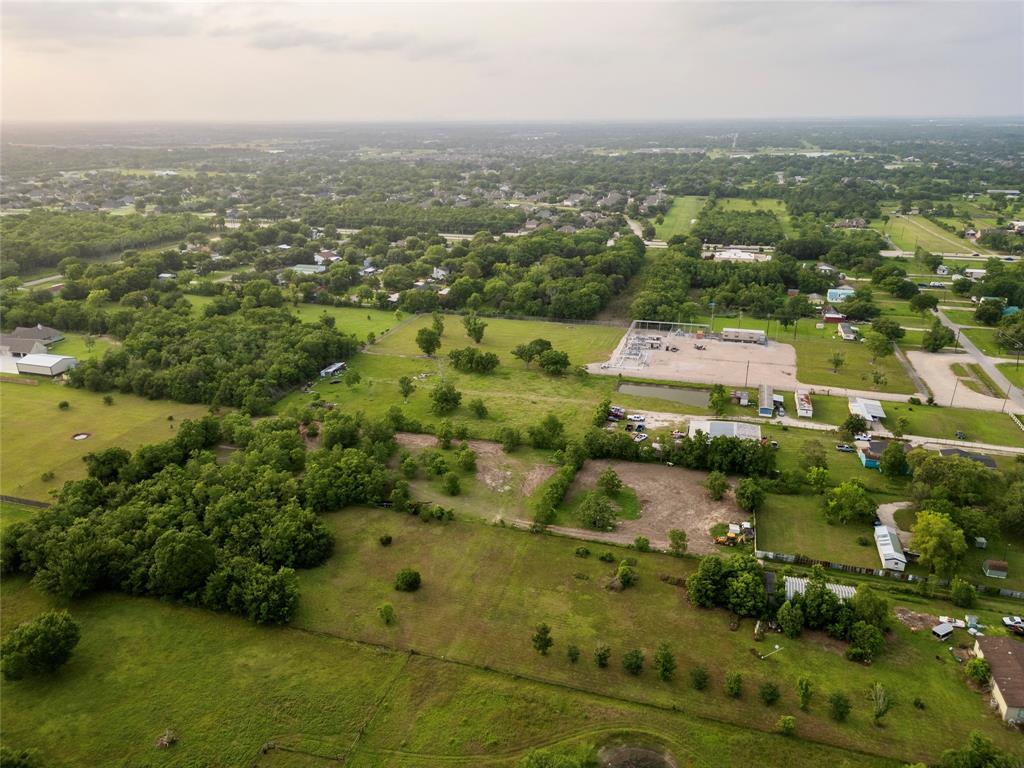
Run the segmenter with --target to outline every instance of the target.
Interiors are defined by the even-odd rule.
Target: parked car
[[[855,452],[855,449],[851,446],[845,443],[841,443],[836,445],[836,450],[840,452],[849,453]]]
[[[643,415],[637,414],[631,414],[627,416],[627,420],[634,422],[642,422],[646,419]]]
[[[778,417],[783,418],[786,416],[786,411],[784,407],[783,406],[779,406],[777,410],[777,413]]]
[[[870,435],[866,434],[859,434],[855,436],[855,440],[860,441],[870,441]]]
[[[630,423],[625,425],[625,431],[628,432],[633,432],[634,430],[634,425]]]
[[[634,436],[633,440],[638,443],[647,440],[649,436],[646,434],[641,432],[637,432]]]

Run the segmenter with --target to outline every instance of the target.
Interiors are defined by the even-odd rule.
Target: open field
[[[763,551],[797,554],[828,561],[871,568],[879,568],[879,559],[874,544],[872,525],[865,524],[830,525],[825,521],[819,499],[812,496],[782,496],[771,494],[768,498],[764,508],[757,516],[757,547]],[[867,540],[867,545],[858,544],[858,537]]]
[[[887,235],[894,245],[902,250],[912,252],[918,247],[934,253],[954,252],[970,254],[976,252],[984,255],[990,252],[951,233],[947,232],[922,216],[912,215],[903,216],[891,214],[890,220],[885,224],[880,220],[875,220],[869,226]]]
[[[12,524],[30,519],[38,510],[38,508],[7,502],[0,501],[0,533]]]
[[[337,329],[353,335],[361,341],[365,341],[369,332],[378,337],[388,330],[395,328],[410,316],[404,316],[400,319],[396,318],[395,313],[374,309],[355,307],[331,307],[313,304],[301,304],[297,307],[288,307],[301,321],[310,323],[317,322],[320,317],[325,314],[335,319]]]
[[[445,315],[444,320],[445,326],[441,348],[437,354],[445,357],[450,350],[471,346],[483,351],[497,353],[505,365],[519,363],[509,354],[514,347],[536,338],[548,339],[556,349],[567,352],[573,365],[579,365],[600,360],[610,354],[625,331],[624,327],[593,324],[578,324],[493,318],[483,318],[487,325],[482,342],[478,346],[466,335],[460,315]],[[422,357],[422,353],[416,345],[415,336],[421,328],[430,327],[432,321],[430,315],[423,315],[415,318],[375,346],[376,353]]]
[[[934,661],[935,643],[899,627],[892,633],[889,650],[868,669],[844,660],[834,644],[812,637],[785,643],[786,651],[755,667],[750,661],[751,625],[745,622],[738,633],[729,631],[727,613],[689,608],[678,587],[659,581],[658,574],[687,575],[694,561],[637,552],[640,583],[621,594],[603,589],[615,566],[572,554],[579,542],[478,524],[428,524],[383,510],[353,510],[328,516],[339,543],[336,555],[323,567],[300,574],[304,595],[296,625],[480,665],[653,704],[677,706],[688,714],[711,716],[759,730],[770,730],[779,714],[795,708],[794,684],[799,675],[810,675],[819,691],[845,690],[854,702],[854,716],[842,727],[829,720],[819,702],[797,720],[818,740],[890,756],[921,759],[961,740],[970,726],[982,728],[1002,740],[1012,740],[988,713],[982,698],[968,691],[953,660]],[[617,663],[622,649],[639,647],[649,654],[662,638],[673,644],[680,663],[679,682],[652,685],[648,670],[638,679],[623,673]],[[900,700],[921,696],[928,704],[927,715],[905,706],[894,712],[883,732],[873,727],[861,694],[875,679],[900,693]],[[722,696],[721,677],[729,669],[743,669],[748,692],[768,675],[778,682],[784,696],[774,709]],[[423,574],[424,586],[413,595],[396,594],[390,585],[395,571],[409,564]],[[530,628],[542,620],[550,624],[556,644],[551,656],[540,660],[529,644]],[[711,691],[695,696],[685,679],[689,667],[707,662],[712,674]],[[613,664],[605,671],[589,661],[589,651],[600,641],[613,648]],[[375,607],[385,600],[394,604],[398,623],[388,628],[375,616]],[[579,665],[568,664],[562,653],[568,643],[576,643],[585,653]],[[395,537],[392,546],[382,549],[376,539],[385,532]]]
[[[958,309],[954,310],[942,310],[950,321],[959,325],[969,326],[982,325],[975,318],[975,314],[973,310],[963,309]]]
[[[195,766],[199,765],[324,766],[345,762],[361,768],[466,765],[513,768],[529,749],[544,746],[572,749],[579,744],[597,744],[617,736],[662,743],[680,759],[730,768],[746,766],[753,752],[778,765],[898,766],[898,762],[675,712],[429,658],[371,647],[299,629],[263,629],[234,618],[151,600],[104,594],[70,606],[84,633],[70,664],[49,681],[7,683],[2,718],[5,746],[38,749],[46,765]],[[3,583],[3,624],[6,629],[38,614],[50,604],[20,577]],[[177,745],[166,751],[156,749],[153,742],[169,727],[180,737]]]
[[[105,405],[100,394],[71,388],[52,381],[41,381],[37,387],[0,382],[3,407],[0,411],[0,424],[4,445],[4,469],[0,487],[3,494],[46,501],[51,490],[59,489],[65,481],[85,477],[85,466],[82,459],[86,454],[117,446],[133,450],[143,444],[162,441],[173,436],[174,423],[183,419],[200,417],[209,411],[204,405],[188,405],[166,401],[150,401],[136,396],[113,393],[114,405]],[[71,437],[78,433],[90,433],[89,439],[75,441]],[[41,474],[50,471],[56,476],[50,481],[41,480]],[[66,400],[70,405],[69,410],[60,411],[57,404]]]
[[[707,414],[707,408],[615,393],[617,382],[613,377],[567,375],[556,378],[540,372],[534,363],[528,370],[523,362],[502,354],[502,363],[491,375],[465,374],[451,370],[443,356],[430,359],[379,354],[379,344],[374,354],[360,353],[349,362],[349,367],[361,374],[362,382],[351,388],[321,380],[313,386],[318,395],[331,402],[356,404],[355,409],[373,417],[384,416],[392,406],[400,406],[406,415],[426,424],[438,424],[446,418],[456,425],[465,425],[473,438],[494,439],[502,426],[513,426],[522,430],[537,423],[550,411],[561,419],[570,433],[579,434],[591,425],[595,408],[606,398],[629,408],[683,414]],[[442,376],[453,383],[463,396],[462,407],[442,418],[431,412],[430,392]],[[398,386],[400,376],[426,376],[416,382],[416,390],[407,402],[403,402]],[[296,391],[275,406],[278,413],[308,402],[311,396]],[[485,419],[476,418],[466,406],[469,400],[482,397],[489,411]]]
[[[718,207],[724,210],[747,211],[767,211],[775,213],[781,223],[785,235],[789,236],[795,234],[785,202],[781,199],[769,198],[760,198],[753,200],[742,198],[718,198]]]
[[[655,225],[656,231],[656,239],[667,240],[678,234],[688,234],[692,226],[691,221],[695,219],[705,202],[705,198],[697,196],[681,196],[675,198],[671,207],[664,217],[664,223]]]

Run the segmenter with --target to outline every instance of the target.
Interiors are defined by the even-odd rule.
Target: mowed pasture
[[[880,220],[873,221],[869,226],[887,235],[894,245],[902,251],[913,252],[918,247],[934,253],[976,253],[987,254],[991,252],[944,230],[924,217],[916,215],[899,216],[891,214],[889,221],[884,223]]]
[[[1013,740],[989,714],[984,700],[965,685],[954,659],[935,660],[935,642],[897,626],[890,635],[886,652],[868,668],[843,659],[842,646],[815,636],[784,642],[785,651],[765,662],[751,661],[753,622],[743,621],[739,631],[730,631],[728,612],[690,608],[681,588],[661,580],[660,576],[687,577],[695,561],[590,543],[591,557],[576,556],[580,541],[473,523],[429,523],[387,510],[358,509],[328,515],[338,543],[336,554],[325,566],[299,574],[304,596],[295,622],[297,626],[556,683],[619,698],[666,707],[768,733],[780,714],[797,714],[799,732],[821,742],[904,760],[934,757],[944,748],[961,742],[973,727],[1006,744]],[[643,650],[648,660],[660,640],[669,641],[680,664],[676,681],[657,683],[649,666],[638,679],[621,670],[622,653],[634,647]],[[866,691],[875,680],[900,694],[901,702],[920,697],[929,707],[924,713],[906,705],[893,712],[882,730],[872,725]],[[639,585],[619,593],[605,589],[616,565],[599,561],[595,554],[610,548],[616,560],[629,554],[638,559]],[[840,726],[828,718],[823,701],[835,689],[846,693],[855,704],[851,721]],[[414,594],[395,593],[391,582],[401,567],[415,567],[423,576],[423,587]],[[549,623],[556,644],[549,656],[540,658],[530,645],[530,635],[538,622]],[[817,694],[809,714],[798,713],[794,684],[802,674],[813,679]],[[767,708],[756,701],[754,692],[765,679],[777,682],[783,694],[778,706]],[[742,670],[746,694],[737,702],[721,693],[725,673]],[[696,664],[708,665],[712,682],[709,691],[699,694],[689,687],[688,672]],[[596,668],[591,653],[600,642],[613,648],[610,668]],[[393,604],[398,621],[387,627],[375,613],[382,602]],[[567,645],[576,644],[584,654],[575,666],[564,657]],[[385,533],[394,537],[391,546],[382,548],[377,539]]]
[[[578,323],[561,323],[544,321],[482,318],[487,324],[482,342],[476,345],[466,334],[460,315],[444,315],[444,329],[441,348],[437,354],[446,356],[449,350],[472,346],[482,351],[496,353],[507,363],[520,363],[510,355],[513,348],[537,338],[544,338],[551,342],[554,348],[568,353],[572,364],[581,365],[606,359],[614,349],[625,332],[625,326]],[[431,327],[432,319],[430,315],[420,315],[409,321],[374,347],[376,353],[411,356],[423,356],[416,343],[416,335],[421,328]]]
[[[801,765],[898,766],[899,762],[669,711],[417,655],[362,645],[345,639],[296,629],[257,627],[239,619],[164,602],[109,594],[77,601],[69,606],[83,634],[70,663],[50,679],[4,683],[5,705],[0,716],[6,747],[37,749],[45,765],[219,766],[254,765],[259,767],[349,765],[370,768],[438,767],[459,764],[513,768],[530,749],[545,746],[569,750],[616,736],[658,741],[687,763],[710,761],[724,768],[743,768],[755,752],[774,764]],[[4,580],[2,612],[4,632],[58,604],[36,592],[23,577]],[[158,750],[154,741],[170,728],[180,739],[172,749]]]
[[[0,486],[0,492],[6,495],[46,501],[51,491],[59,489],[65,481],[85,477],[84,455],[113,447],[121,447],[132,450],[144,445],[173,437],[176,423],[184,419],[201,417],[208,412],[207,406],[182,404],[169,401],[151,401],[136,396],[111,393],[113,405],[105,405],[101,394],[73,388],[54,382],[35,378],[39,383],[35,386],[8,382],[0,383],[0,431],[3,437],[4,466]],[[77,433],[88,433],[90,438],[78,441],[71,438]],[[54,472],[53,480],[43,481],[42,473]],[[70,404],[66,411],[57,407],[62,400]]]
[[[692,222],[696,219],[707,198],[696,196],[681,196],[674,198],[671,208],[664,214],[664,220],[662,224],[655,224],[656,239],[667,240],[676,235],[683,235],[688,234],[693,226]]]

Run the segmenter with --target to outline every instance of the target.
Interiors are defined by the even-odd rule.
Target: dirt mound
[[[928,614],[913,611],[904,607],[896,606],[893,611],[898,620],[913,631],[929,630],[939,623],[938,618]]]
[[[643,747],[620,746],[601,750],[599,757],[599,763],[602,768],[678,768],[676,761],[667,753]]]

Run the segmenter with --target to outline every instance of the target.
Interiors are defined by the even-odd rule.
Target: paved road
[[[959,343],[974,359],[999,387],[1009,394],[1009,398],[1017,408],[1024,409],[1024,393],[1012,384],[989,357],[982,352],[967,335],[960,332],[965,328],[971,328],[952,322],[942,310],[938,309],[936,313],[944,324],[951,328],[959,337]]]

